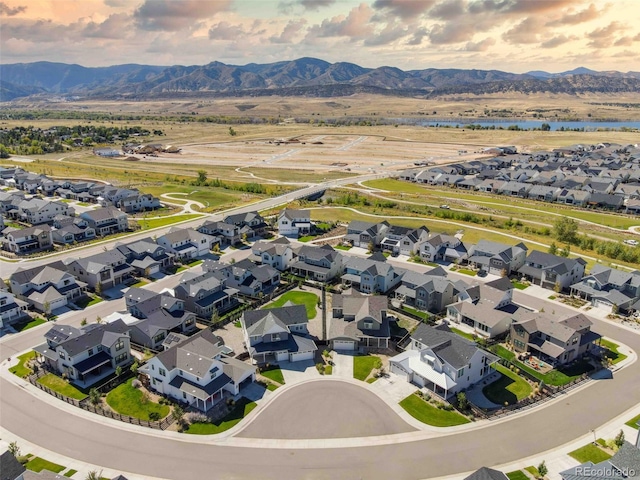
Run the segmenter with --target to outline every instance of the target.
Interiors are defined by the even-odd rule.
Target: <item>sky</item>
[[[434,68],[493,69],[519,73],[535,70],[559,72],[582,66],[597,70],[640,71],[640,0],[245,0],[0,0],[0,64],[45,61],[73,63],[91,67],[131,63],[154,65],[202,65],[215,61],[236,65],[251,63],[268,63],[305,57],[315,57],[331,62],[350,62],[365,67],[393,66],[404,70]]]

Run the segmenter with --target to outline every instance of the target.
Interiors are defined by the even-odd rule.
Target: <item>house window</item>
[[[103,348],[102,345],[98,345],[97,347],[97,351],[100,352],[101,352]]]
[[[118,351],[123,349],[124,347],[124,341],[121,339],[119,339],[117,343],[115,345],[115,350]]]
[[[186,392],[183,392],[183,399],[186,399],[187,397],[187,396]]]
[[[59,354],[60,357],[64,359],[65,357],[65,353],[62,351],[60,351]]]
[[[463,376],[464,372],[464,368],[463,368],[458,371],[457,377],[460,378]]]
[[[162,376],[166,376],[166,370],[162,368],[159,368],[159,374]]]
[[[364,324],[364,328],[367,329],[371,329],[373,327],[373,323],[370,321],[365,321]]]
[[[93,355],[94,351],[93,353],[93,348],[92,348],[88,350],[88,354],[89,356]]]
[[[128,353],[125,352],[117,356],[116,355],[115,362],[118,363],[119,363],[127,359],[128,359]]]

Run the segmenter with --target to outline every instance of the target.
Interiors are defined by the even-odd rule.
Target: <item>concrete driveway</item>
[[[408,382],[404,378],[393,373],[389,373],[382,377],[379,378],[370,385],[370,389],[377,391],[381,395],[388,398],[390,402],[398,403],[402,400],[420,388]]]
[[[320,374],[316,368],[313,360],[303,360],[305,361],[291,362],[280,362],[279,365],[286,383],[288,385],[301,382],[313,378],[319,378]]]
[[[236,436],[251,438],[298,439],[362,437],[395,434],[415,431],[415,429],[403,421],[384,401],[364,387],[341,381],[329,380],[320,380],[302,384],[283,392],[272,400],[270,404],[243,430]]]

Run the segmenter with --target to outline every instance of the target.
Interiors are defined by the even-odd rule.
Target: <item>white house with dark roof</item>
[[[386,295],[366,296],[355,292],[348,294],[332,294],[332,316],[330,320],[329,335],[328,339],[330,347],[335,350],[356,350],[360,348],[388,348],[390,336],[389,320],[387,316],[388,301]]]
[[[27,254],[39,251],[46,250],[53,248],[52,228],[48,225],[44,224],[21,229],[11,228],[6,228],[3,232],[2,245],[4,249],[17,254]]]
[[[343,266],[343,256],[330,245],[324,245],[320,247],[312,245],[302,245],[294,250],[294,257],[291,265],[291,272],[295,275],[307,278],[311,280],[326,282],[331,280],[341,273]]]
[[[182,275],[179,283],[174,289],[175,296],[184,301],[185,309],[195,313],[198,317],[210,319],[215,311],[220,314],[234,307],[238,303],[237,296],[238,290],[226,285],[226,277],[218,272],[213,271],[204,273],[186,272]]]
[[[98,236],[102,236],[125,231],[129,228],[128,223],[128,215],[114,207],[106,207],[87,211],[80,214],[80,217],[88,221],[89,226],[93,228]]]
[[[277,225],[279,234],[283,236],[292,237],[296,238],[300,236],[309,234],[311,230],[310,210],[305,210],[283,209],[278,215]]]
[[[492,274],[509,276],[513,272],[517,270],[524,264],[528,248],[522,243],[513,246],[485,240],[481,240],[472,248],[471,253],[468,259],[469,264],[482,269]]]
[[[421,259],[428,262],[434,262],[441,261],[457,263],[462,262],[468,258],[470,254],[471,245],[463,243],[459,238],[454,236],[445,234],[431,234],[428,239],[419,244],[418,252]]]
[[[0,329],[22,319],[27,317],[27,313],[28,303],[15,297],[13,294],[4,290],[0,290]]]
[[[218,238],[219,243],[223,245],[233,245],[241,241],[240,227],[229,223],[217,221],[207,221],[197,228],[198,232]]]
[[[18,203],[16,210],[12,211],[12,216],[33,225],[51,222],[55,216],[60,214],[74,216],[74,209],[65,202],[44,200],[37,198],[32,198]]]
[[[169,232],[157,238],[155,243],[164,247],[167,252],[181,259],[193,259],[208,254],[212,248],[214,244],[219,243],[219,238],[190,228],[174,228],[169,229]]]
[[[402,277],[401,284],[394,292],[395,298],[404,304],[420,310],[428,311],[434,313],[438,313],[445,309],[447,305],[451,304],[456,301],[458,293],[455,283],[448,279],[446,272],[442,267],[438,267],[428,272],[423,273],[407,270]]]
[[[271,292],[280,285],[280,272],[274,268],[267,265],[257,265],[247,258],[233,264],[227,264],[212,260],[206,260],[202,266],[204,272],[218,272],[224,277],[226,285],[237,290],[241,294],[253,297],[257,297],[262,294],[265,295]]]
[[[234,396],[239,394],[241,389],[255,380],[255,367],[249,365],[226,355],[223,341],[206,328],[191,337],[177,342],[151,359],[144,365],[139,368],[138,372],[146,376],[151,389],[161,394],[166,395],[180,402],[187,403],[192,407],[205,412],[222,400],[225,392]]]
[[[585,271],[586,261],[580,257],[572,259],[551,254],[544,252],[534,250],[526,257],[524,265],[518,269],[518,274],[529,280],[533,283],[549,289],[555,289],[557,285],[561,290],[565,290],[582,279]]]
[[[602,265],[596,264],[592,269],[589,275],[584,276],[581,280],[570,287],[572,295],[577,295],[590,301],[593,306],[601,307],[611,311],[614,307],[623,311],[629,311],[640,298],[640,271],[626,272]]]
[[[251,311],[244,311],[241,320],[245,344],[254,363],[263,363],[287,361],[292,362],[313,359],[317,348],[316,344],[309,335],[306,309],[304,305],[294,305],[289,302],[283,307]]]
[[[270,266],[281,272],[288,270],[293,261],[294,255],[293,248],[288,238],[284,237],[280,237],[272,242],[260,241],[253,244],[252,249],[252,253],[256,261],[261,264]]]
[[[71,326],[57,324],[45,334],[46,343],[33,348],[36,352],[48,366],[60,374],[68,377],[71,382],[81,387],[89,387],[99,381],[112,374],[118,366],[125,367],[133,361],[130,351],[129,329],[123,321],[117,321],[106,324],[92,324],[79,329]]]
[[[491,365],[498,361],[498,357],[480,348],[474,343],[450,331],[444,324],[436,327],[420,324],[411,336],[410,348],[389,360],[390,371],[403,377],[407,381],[418,385],[446,399],[471,386],[480,382],[494,371]]]
[[[391,225],[386,221],[375,223],[355,220],[350,222],[347,228],[347,233],[344,238],[351,243],[354,247],[368,248],[371,244],[375,247],[380,246],[383,240],[391,228]],[[402,227],[396,227],[397,235],[403,235],[410,230]]]
[[[127,262],[134,268],[136,274],[142,276],[150,276],[158,273],[163,269],[170,267],[174,262],[174,254],[168,253],[164,247],[159,245],[150,238],[146,238],[137,241],[125,244],[119,243],[116,244],[116,249],[120,251],[126,258]]]
[[[233,225],[238,227],[240,235],[246,234],[246,238],[250,239],[264,234],[267,227],[267,225],[263,217],[256,211],[251,212],[235,214],[227,216],[223,219],[224,223]]]
[[[399,269],[384,261],[379,261],[369,258],[349,257],[344,266],[346,271],[341,277],[343,284],[350,286],[364,293],[385,293],[394,288],[400,283],[404,270]]]

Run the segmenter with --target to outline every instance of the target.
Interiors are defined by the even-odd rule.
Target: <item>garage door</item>
[[[311,360],[314,358],[314,354],[313,350],[308,352],[299,352],[291,353],[290,356],[289,361],[294,362],[306,360]]]
[[[276,352],[276,361],[287,361],[289,356],[287,351]]]
[[[335,340],[333,342],[333,349],[336,350],[354,350],[355,348],[355,341]]]
[[[401,367],[396,364],[392,363],[390,363],[390,369],[391,373],[393,373],[402,377],[406,379],[405,380],[409,381],[409,374]]]

